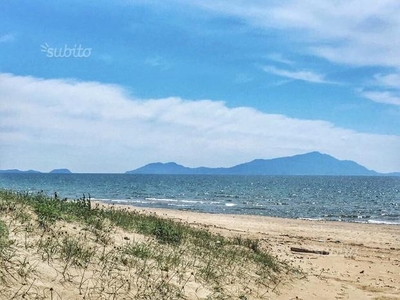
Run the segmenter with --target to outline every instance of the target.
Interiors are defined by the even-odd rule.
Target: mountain
[[[311,153],[302,154],[289,157],[285,157],[273,159],[258,159],[231,167],[227,168],[208,168],[204,167],[196,168],[189,168],[172,162],[168,163],[152,163],[131,171],[127,171],[126,174],[188,174],[243,175],[353,175],[366,176],[381,175],[378,173],[368,169],[352,161],[344,160],[339,160],[329,155],[316,152],[309,152]]]
[[[185,174],[190,173],[192,169],[178,164],[173,162],[166,163],[162,163],[158,162],[159,163],[151,163],[147,165],[132,171],[127,171],[126,174],[132,173],[137,174]]]
[[[34,170],[20,171],[22,170],[14,169],[9,169],[7,170],[0,170],[0,174],[9,174],[18,173],[16,174],[24,173],[33,174],[38,173],[42,173],[42,172]],[[73,173],[69,170],[67,169],[55,169],[51,171],[48,173],[57,174],[69,174]]]
[[[73,173],[69,170],[64,168],[65,169],[55,169],[49,172],[49,173],[54,174],[69,174]]]
[[[125,172],[125,174],[225,174],[226,168],[209,168],[203,167],[195,168],[191,168],[180,165],[174,162],[163,163],[157,162],[159,163],[151,163],[140,168],[130,171]]]
[[[251,162],[238,165],[229,169],[235,174],[275,175],[371,175],[378,175],[378,173],[370,170],[352,161],[344,160],[339,160],[329,155],[316,152],[309,153],[287,157],[272,159],[268,160],[258,159]]]
[[[31,170],[23,171],[16,169],[9,169],[7,170],[0,170],[0,175],[2,172],[2,174],[19,173],[31,173],[29,174],[36,173],[42,173],[40,172],[35,170]]]

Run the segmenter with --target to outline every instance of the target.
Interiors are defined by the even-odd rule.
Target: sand
[[[304,277],[284,286],[279,286],[279,293],[272,299],[320,299],[370,299],[383,300],[400,299],[400,226],[317,221],[275,218],[258,216],[209,214],[163,209],[146,209],[143,211],[152,212],[164,217],[185,221],[196,226],[207,226],[213,231],[227,236],[240,234],[265,240],[271,252],[280,258],[288,260],[305,271]],[[291,247],[297,247],[320,251],[328,251],[329,255],[312,254],[291,252]]]
[[[351,299],[400,300],[400,226],[300,220],[241,215],[208,214],[174,210],[148,208],[139,210],[199,227],[205,227],[214,232],[226,236],[241,236],[262,239],[262,245],[281,260],[287,260],[295,267],[304,271],[299,275],[294,276],[291,281],[285,280],[268,293],[263,299],[287,300],[292,299]],[[38,227],[31,211],[21,209],[0,216],[8,226],[16,255],[9,265],[13,275],[4,282],[0,282],[0,299],[11,299],[10,295],[17,299],[81,299],[89,291],[93,291],[92,296],[84,299],[98,299],[95,292],[99,289],[115,296],[113,283],[127,281],[125,269],[119,270],[113,262],[116,248],[130,242],[148,241],[144,236],[113,227],[106,222],[101,230],[90,229],[81,224],[59,221],[45,233]],[[99,269],[92,265],[87,269],[72,267],[58,259],[46,261],[46,252],[37,252],[38,240],[51,242],[64,240],[68,236],[85,245],[91,251],[106,251],[109,262]],[[204,299],[210,294],[210,290],[199,290],[200,284],[192,281],[186,281],[187,299]],[[299,253],[291,251],[291,247],[303,248],[309,250],[329,252],[329,255]],[[99,241],[105,239],[112,241],[105,246],[99,248]],[[19,220],[24,216],[32,220],[23,226]],[[128,208],[123,205],[112,205],[116,208]],[[77,285],[88,288],[77,289]],[[114,299],[130,298],[123,296]],[[50,246],[42,249],[52,250]],[[29,271],[32,265],[34,271]],[[129,287],[127,295],[131,292]]]

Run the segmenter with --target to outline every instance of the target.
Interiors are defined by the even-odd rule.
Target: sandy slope
[[[383,300],[400,299],[400,226],[394,226],[367,224],[355,224],[336,222],[312,221],[238,215],[221,215],[157,209],[146,209],[166,217],[186,221],[192,224],[199,224],[204,225],[224,235],[240,234],[265,239],[273,253],[282,258],[292,261],[296,266],[300,266],[306,273],[303,279],[294,282],[290,285],[279,287],[279,294],[273,299],[378,299]],[[290,251],[290,247],[299,247],[314,250],[321,250],[330,251],[329,255],[295,253]]]
[[[268,247],[270,251],[281,259],[289,260],[292,265],[300,267],[304,272],[301,278],[295,277],[294,281],[282,283],[272,290],[262,294],[271,299],[285,300],[292,299],[366,299],[387,300],[400,299],[400,226],[395,226],[333,222],[323,222],[238,215],[221,215],[157,209],[144,209],[148,213],[155,213],[160,216],[189,223],[193,226],[206,227],[225,236],[239,235],[263,239],[262,247]],[[129,283],[136,280],[136,288],[140,290],[142,277],[137,277],[129,268],[114,263],[115,259],[121,256],[115,247],[121,247],[127,243],[147,241],[143,236],[114,227],[105,222],[102,230],[98,231],[79,224],[59,221],[49,230],[45,232],[38,228],[34,218],[22,227],[16,217],[17,211],[12,211],[13,219],[8,215],[0,216],[10,229],[10,239],[14,241],[12,246],[16,255],[11,264],[18,268],[11,269],[13,277],[8,276],[6,282],[0,282],[0,299],[82,299],[83,295],[92,295],[84,299],[100,299],[97,295],[103,295],[102,299],[112,299],[112,295],[116,295],[117,284],[124,282],[125,295],[135,294]],[[49,242],[65,240],[67,237],[72,238],[85,246],[93,254],[102,252],[106,253],[106,262],[99,266],[91,264],[87,270],[67,264],[59,259],[52,259],[46,262],[44,249],[51,250],[51,246],[42,248],[42,253],[37,252],[38,241]],[[185,293],[188,299],[205,299],[210,292],[188,274],[185,284]],[[329,255],[295,253],[290,250],[291,246],[309,249],[329,251]],[[99,248],[98,240],[104,239],[112,241]],[[147,281],[160,279],[150,271]],[[134,299],[128,295],[114,299]],[[167,250],[157,243],[159,251]],[[26,280],[20,280],[25,274],[30,274]],[[127,207],[115,205],[117,209]],[[32,265],[34,271],[28,272]],[[123,287],[118,285],[118,291]],[[179,285],[179,281],[173,283]]]

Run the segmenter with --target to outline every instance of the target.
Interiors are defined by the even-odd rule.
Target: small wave
[[[206,203],[206,202],[199,200],[195,200],[179,199],[161,198],[156,198],[150,197],[152,198],[145,198],[145,200],[150,201],[167,202],[172,202],[177,203],[177,202],[181,203],[196,204],[202,204]]]
[[[192,200],[180,200],[180,202],[185,203],[191,203],[195,204],[197,203],[202,204],[206,203],[204,201]]]
[[[118,199],[109,200],[112,202],[121,203],[128,203],[131,201],[127,200]]]
[[[132,200],[122,199],[117,199],[101,198],[91,198],[91,200],[96,201],[107,202],[111,202],[126,203],[133,202]]]
[[[172,202],[178,202],[178,200],[177,199],[161,198],[155,198],[149,197],[151,198],[145,198],[145,200],[150,201],[157,201]]]
[[[323,221],[327,219],[321,218],[314,218],[300,217],[301,218],[297,218],[301,220],[314,221]]]
[[[190,205],[184,204],[180,204],[168,203],[167,206],[176,207],[190,207]]]
[[[339,217],[345,219],[368,219],[372,216],[368,215],[364,215],[350,214],[340,214]]]
[[[368,220],[367,223],[372,224],[376,224],[393,225],[400,225],[400,221],[392,221],[376,220]]]
[[[225,203],[225,206],[230,207],[236,206],[236,204],[232,203]]]

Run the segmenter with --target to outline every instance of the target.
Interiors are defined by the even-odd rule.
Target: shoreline
[[[134,202],[132,203],[127,200],[101,199],[91,198],[92,203],[98,203],[111,205],[122,206],[129,206],[137,208],[135,209],[152,210],[156,210],[175,211],[195,213],[203,214],[220,215],[245,216],[253,216],[269,218],[273,218],[293,220],[300,220],[322,222],[331,222],[335,223],[337,222],[341,223],[358,224],[363,224],[395,226],[400,226],[400,221],[389,221],[372,219],[364,221],[350,221],[341,219],[337,220],[324,219],[323,217],[300,217],[292,218],[288,217],[272,216],[256,214],[237,213],[237,214],[230,212],[225,213],[221,212],[206,212],[198,210],[194,210],[182,208],[183,209],[175,208],[162,208],[146,206],[136,206]],[[364,218],[359,218],[356,220],[360,220]],[[73,198],[69,200],[74,200]]]
[[[145,208],[122,204],[107,204],[103,202],[91,201],[105,207],[113,207],[117,209],[133,209],[142,213],[153,214],[180,222],[184,222],[192,226],[207,228],[211,231],[226,236],[235,236],[240,235],[252,238],[260,238],[271,253],[281,259],[289,261],[293,266],[299,267],[306,273],[305,278],[295,281],[289,285],[281,287],[280,292],[275,299],[358,299],[391,300],[400,299],[400,233],[397,226],[381,224],[372,224],[294,219],[252,215],[216,214],[156,208]],[[298,253],[291,251],[291,247],[295,247],[318,251],[327,251],[330,255],[323,255],[304,253]]]
[[[159,216],[189,222],[192,220],[197,224],[204,225],[227,225],[227,229],[233,229],[238,232],[261,232],[261,230],[266,228],[271,229],[281,229],[280,225],[286,225],[289,229],[294,226],[303,226],[312,230],[321,229],[331,230],[343,229],[354,230],[359,229],[360,232],[370,229],[375,233],[391,232],[397,236],[400,243],[400,233],[398,230],[397,225],[380,223],[379,224],[371,223],[352,222],[325,220],[317,220],[297,218],[286,218],[260,215],[240,214],[230,214],[212,213],[184,210],[165,208],[140,207],[129,204],[105,203],[101,201],[91,200],[93,204],[103,205],[105,207],[113,207],[122,209],[127,208],[133,209],[137,211],[148,213],[155,213]],[[234,229],[240,224],[246,228],[246,230]],[[255,223],[256,225],[264,224],[264,226],[253,228]]]

